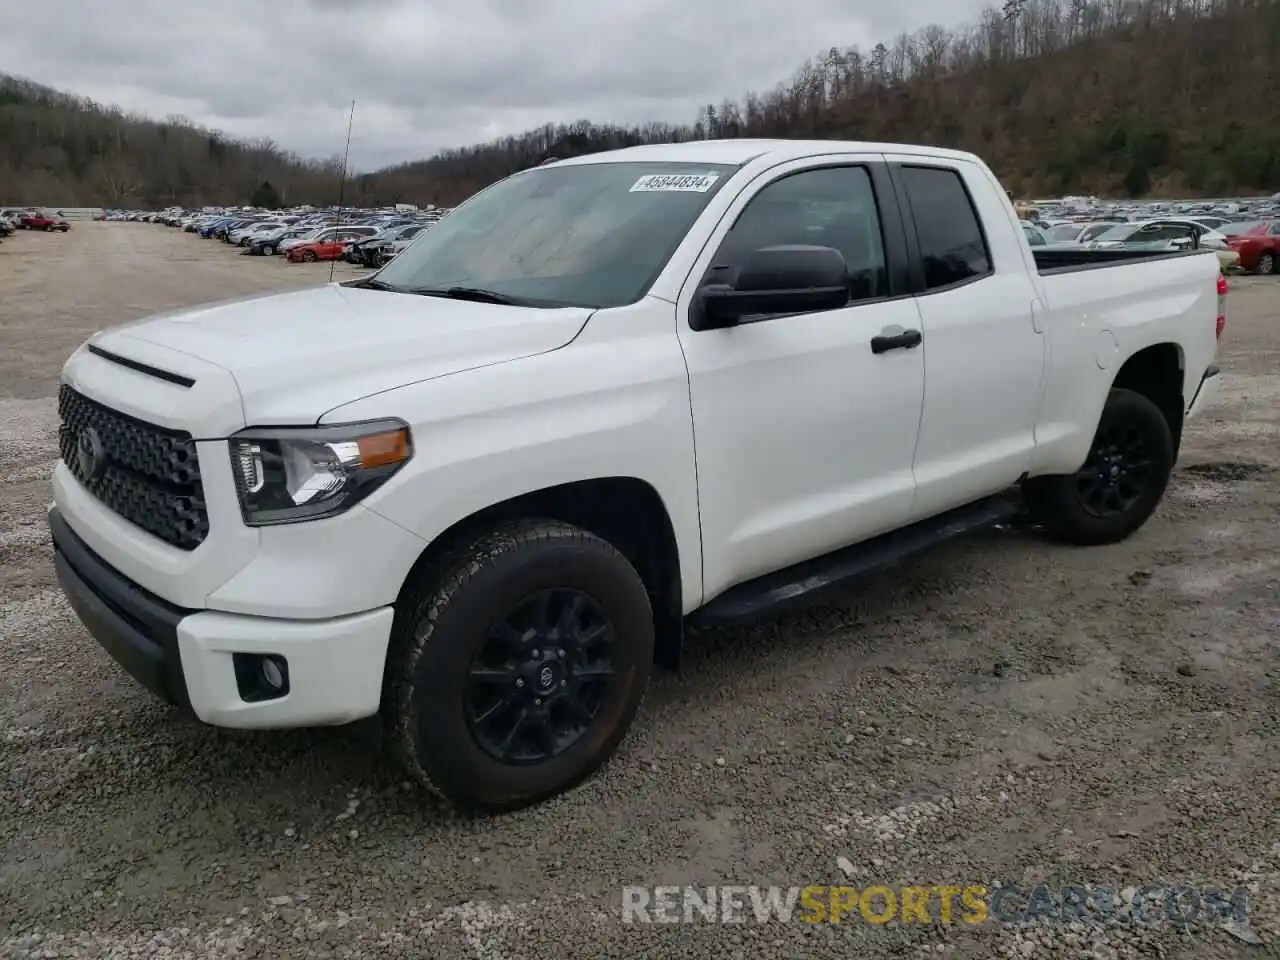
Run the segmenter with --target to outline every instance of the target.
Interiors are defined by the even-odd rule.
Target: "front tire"
[[[305,251],[302,255],[302,259],[307,262],[317,262],[318,258],[317,254],[313,251]]]
[[[489,812],[509,811],[534,804],[574,787],[611,758],[632,723],[647,685],[654,654],[653,614],[643,581],[626,558],[609,543],[583,530],[555,521],[518,521],[482,535],[426,570],[398,605],[384,683],[383,720],[393,757],[413,778],[457,807]]]
[[[1157,507],[1168,484],[1177,457],[1172,432],[1161,410],[1148,397],[1126,389],[1111,390],[1085,464],[1075,474],[1032,478],[1023,486],[1034,517],[1060,540],[1079,545],[1100,545],[1121,542],[1145,524]]]

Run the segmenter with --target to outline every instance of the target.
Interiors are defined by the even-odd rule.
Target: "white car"
[[[1056,224],[1046,231],[1046,239],[1049,244],[1060,244],[1064,243],[1079,244],[1087,243],[1119,224],[1115,221],[1094,221],[1086,222]]]
[[[857,143],[734,140],[652,145],[568,159],[519,172],[475,195],[370,278],[184,310],[97,333],[66,362],[60,384],[60,449],[49,516],[59,582],[91,635],[146,687],[208,724],[245,729],[340,724],[377,714],[405,774],[461,806],[497,811],[539,802],[581,781],[614,753],[635,716],[654,662],[675,663],[684,625],[750,619],[953,536],[1029,513],[1060,539],[1082,545],[1114,543],[1140,529],[1160,503],[1176,459],[1183,422],[1213,398],[1227,293],[1213,256],[1031,249],[999,181],[975,155],[940,148]]]
[[[1134,246],[1153,248],[1161,246],[1171,250],[1190,244],[1193,231],[1199,246],[1215,251],[1221,268],[1230,267],[1239,262],[1239,255],[1229,248],[1228,239],[1224,234],[1190,218],[1159,218],[1150,220],[1119,224],[1095,237],[1087,246],[1096,249],[1112,249]]]
[[[273,221],[265,221],[231,233],[231,242],[242,247],[247,246],[259,238],[279,232],[286,225]]]
[[[1200,245],[1217,249],[1226,247],[1226,237],[1193,219],[1164,217],[1117,224],[1094,237],[1089,246],[1097,249],[1113,248],[1136,243],[1145,244],[1186,239],[1193,230],[1200,238]]]
[[[229,231],[226,238],[228,243],[235,245],[239,245],[242,240],[247,236],[263,227],[267,223],[264,221],[256,221],[243,225],[236,229]]]
[[[271,229],[265,230],[251,237],[250,241],[246,246],[250,252],[256,252],[268,256],[273,256],[278,252],[283,241],[304,236],[312,231],[307,228],[302,228],[284,225],[274,225]]]

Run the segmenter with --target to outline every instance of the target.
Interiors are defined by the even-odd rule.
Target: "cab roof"
[[[642,145],[586,155],[552,162],[556,166],[633,162],[680,162],[726,164],[740,166],[759,159],[766,159],[775,163],[835,153],[894,153],[946,159],[974,161],[978,159],[973,154],[939,147],[858,141],[763,139],[723,139]]]

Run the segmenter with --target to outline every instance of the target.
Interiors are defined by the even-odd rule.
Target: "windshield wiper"
[[[520,298],[481,288],[462,286],[453,286],[446,288],[412,288],[405,291],[414,294],[461,300],[466,300],[512,306],[526,306],[533,305],[530,301]]]
[[[351,282],[345,285],[350,287],[357,288],[378,290],[390,292],[405,292],[401,288],[389,283],[371,277]]]

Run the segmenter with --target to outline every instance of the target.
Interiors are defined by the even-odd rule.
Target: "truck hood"
[[[506,306],[329,285],[294,292],[222,302],[155,316],[103,332],[93,343],[127,358],[138,340],[229,371],[239,389],[247,425],[313,424],[334,407],[401,386],[555,350],[574,340],[594,311],[584,308],[542,309]]]

